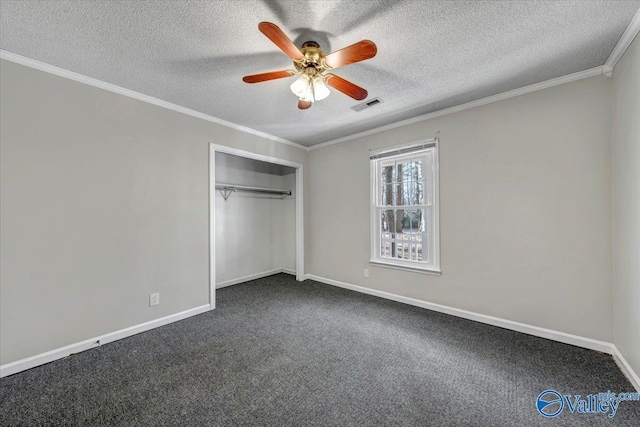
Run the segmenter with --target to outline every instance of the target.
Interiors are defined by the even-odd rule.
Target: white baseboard
[[[216,283],[216,289],[234,285],[249,281],[258,279],[280,273],[286,273],[295,275],[295,272],[291,270],[280,268],[281,269],[276,269],[247,276],[218,283]]]
[[[282,272],[290,275],[296,276],[296,271],[291,269],[284,268],[283,267]]]
[[[638,375],[631,367],[617,347],[613,344],[613,356],[621,371],[625,374],[635,388],[640,394],[640,378]]]
[[[309,274],[305,274],[303,278],[387,299],[499,327],[589,349],[611,354],[621,370],[627,377],[638,392],[640,392],[640,378],[631,367],[615,345],[605,342],[521,323],[415,299],[346,283]],[[0,378],[20,372],[83,351],[181,320],[211,310],[210,303],[201,306],[90,339],[26,358],[0,366]],[[296,273],[287,269],[280,269],[222,283],[222,287],[283,272],[290,274]]]
[[[308,274],[306,278],[327,284],[407,304],[475,321],[548,339],[611,354],[613,353],[612,344],[610,343],[534,326],[513,321],[446,306],[412,298],[377,290],[367,288],[317,276]]]
[[[77,353],[108,343],[178,321],[211,310],[210,304],[206,304],[201,306],[130,327],[66,346],[0,366],[0,378],[10,375],[44,364],[66,357],[72,354]]]
[[[44,364],[66,357],[72,354],[77,353],[108,343],[178,321],[211,310],[211,304],[205,305],[123,329],[66,346],[43,353],[6,364],[0,366],[0,378],[10,375]],[[256,279],[283,272],[295,275],[295,271],[284,269],[278,269],[261,273],[217,284],[215,288],[219,288]]]
[[[611,354],[623,373],[630,381],[638,392],[640,392],[640,379],[614,344],[610,343],[530,325],[505,319],[490,316],[403,296],[347,283],[310,274],[305,274],[304,278],[331,285],[383,298],[423,308],[499,327],[576,346],[601,352]]]

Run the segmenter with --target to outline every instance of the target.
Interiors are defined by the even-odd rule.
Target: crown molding
[[[382,132],[404,126],[432,119],[438,117],[489,104],[533,92],[591,77],[597,76],[603,74],[603,67],[600,66],[564,76],[505,92],[463,104],[404,120],[368,130],[332,140],[309,147],[309,151],[317,149]]]
[[[308,147],[273,135],[215,117],[184,107],[112,84],[77,73],[42,62],[7,51],[0,49],[0,58],[12,62],[72,80],[142,101],[148,103],[171,110],[214,123],[249,134],[267,139],[308,151]]]
[[[630,45],[640,31],[640,8],[631,21],[603,66],[603,76],[612,77],[614,68],[617,63],[621,58],[626,50]]]

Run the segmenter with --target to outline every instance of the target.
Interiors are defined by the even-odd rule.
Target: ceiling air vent
[[[374,98],[370,100],[352,107],[351,107],[354,111],[359,112],[363,110],[380,104],[384,102],[382,99],[378,98]]]

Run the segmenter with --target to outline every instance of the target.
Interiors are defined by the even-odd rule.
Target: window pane
[[[423,168],[423,160],[421,159],[414,159],[413,164],[413,172],[414,180],[418,180],[421,181],[424,179]]]
[[[394,233],[393,237],[396,239],[402,238],[402,211],[401,209],[399,210],[394,210],[393,213],[393,231]]]
[[[380,212],[381,241],[380,244],[380,257],[393,257],[394,245],[394,236],[393,227],[395,216],[395,210],[384,210]]]
[[[387,166],[382,166],[381,171],[382,184],[390,183],[394,182],[395,178],[393,173],[395,168],[394,165],[385,165]]]
[[[417,261],[418,260],[417,256],[418,244],[417,238],[418,240],[418,235],[414,234],[412,234],[411,245],[411,260]]]
[[[424,200],[421,204],[432,205],[433,201],[434,186],[433,177],[433,162],[434,158],[432,152],[430,152],[425,155],[424,165],[423,165],[425,176],[427,177],[424,181]]]
[[[387,231],[389,234],[389,238],[395,238],[396,228],[396,215],[395,210],[386,210],[385,213],[385,218],[387,222]]]
[[[401,185],[397,184],[385,184],[381,189],[381,206],[395,206],[402,203],[402,190]]]
[[[409,215],[407,210],[401,209],[396,210],[396,233],[404,234],[405,233],[410,233],[409,222]]]
[[[383,257],[388,258],[392,257],[392,245],[393,243],[389,241],[382,240],[381,243],[381,251],[380,256]]]
[[[405,206],[426,204],[424,197],[424,185],[422,182],[410,181],[406,181],[396,184],[385,184],[380,187],[380,206]]]
[[[408,189],[408,193],[406,198],[407,200],[407,205],[418,205],[423,203],[423,186],[422,182],[418,182],[412,181],[410,186]]]
[[[393,215],[393,211],[381,211],[381,238],[384,239],[390,239],[392,238],[390,226],[389,217]]]
[[[408,197],[410,192],[406,184],[402,183],[399,184],[396,183],[392,184],[385,184],[380,187],[380,206],[401,206],[405,204],[409,201]]]
[[[398,214],[396,210],[384,210],[380,212],[380,225],[381,229],[380,252],[380,257],[395,257],[397,247],[396,246],[396,222]]]
[[[410,245],[407,241],[407,243],[403,243],[401,249],[400,258],[407,260],[410,260]]]
[[[397,169],[396,182],[410,181],[411,179],[411,162],[409,161],[402,161],[404,162],[399,162],[397,165]]]
[[[380,189],[380,194],[381,198],[380,205],[382,206],[386,206],[390,205],[392,198],[390,195],[391,187],[388,185],[382,185]]]
[[[408,211],[401,209],[395,210],[393,227],[395,232],[394,235],[395,250],[392,256],[399,259],[410,259],[410,239],[411,235],[409,225],[409,216]]]
[[[408,211],[410,231],[414,234],[419,232],[423,227],[423,215],[421,209],[415,209]]]
[[[393,205],[395,206],[402,205],[403,203],[403,197],[404,193],[403,189],[402,184],[398,183],[394,184],[393,185]]]
[[[420,260],[424,262],[429,262],[430,258],[430,248],[429,241],[430,233],[432,232],[431,227],[431,209],[427,208],[423,210],[423,227],[419,234],[421,236],[422,244],[422,256]]]
[[[425,204],[424,191],[424,185],[423,181],[418,181],[416,184],[416,188],[415,190],[418,204]]]
[[[412,184],[408,180],[398,185],[398,190],[399,192],[397,200],[399,201],[398,205],[410,205],[411,203]]]

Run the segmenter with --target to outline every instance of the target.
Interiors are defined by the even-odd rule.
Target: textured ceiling
[[[640,5],[640,1],[564,1],[292,1],[272,0],[250,1],[8,1],[0,1],[0,48],[308,146],[597,66],[603,65]],[[290,68],[292,62],[256,29],[260,21],[272,21],[281,27],[297,45],[315,39],[327,53],[367,38],[376,42],[379,54],[371,60],[336,69],[335,73],[369,90],[369,98],[380,97],[385,103],[358,113],[349,108],[359,102],[333,90],[331,95],[305,112],[297,109],[297,98],[288,90],[293,78],[250,85],[242,82],[243,75]]]

